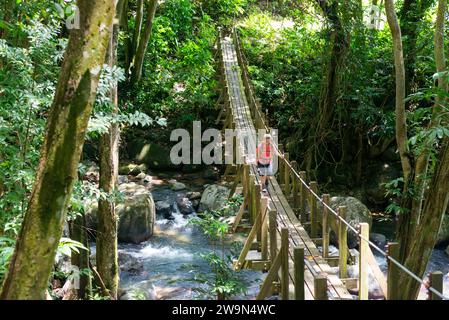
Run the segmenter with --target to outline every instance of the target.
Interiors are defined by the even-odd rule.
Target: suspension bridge
[[[227,166],[225,175],[233,179],[231,194],[242,193],[244,200],[234,220],[232,230],[247,229],[249,233],[240,255],[234,263],[234,269],[252,268],[266,273],[266,277],[261,286],[257,299],[262,300],[272,296],[278,296],[284,300],[352,300],[356,297],[361,300],[369,300],[369,275],[374,278],[384,299],[397,299],[399,290],[398,281],[398,272],[404,272],[428,287],[429,299],[439,300],[448,298],[442,294],[442,272],[431,273],[428,282],[415,275],[398,262],[398,243],[389,243],[387,252],[380,248],[369,240],[369,225],[361,222],[356,228],[346,221],[346,207],[340,207],[335,211],[330,205],[330,194],[319,195],[318,182],[308,180],[308,172],[300,171],[296,162],[289,160],[289,154],[284,152],[282,144],[273,145],[279,155],[276,165],[277,177],[270,180],[267,192],[263,193],[254,155],[258,130],[272,132],[250,80],[247,64],[237,32],[233,30],[227,34],[221,30],[217,42],[217,53],[219,57],[219,71],[221,92],[219,102],[221,112],[216,123],[223,123],[223,128],[237,129],[244,139],[233,139],[233,163]],[[330,256],[329,251],[330,232],[338,236],[339,256]],[[375,260],[373,250],[382,255],[388,260],[388,271],[386,277]],[[348,249],[348,232],[353,232],[359,240],[358,251]],[[358,264],[358,276],[354,278],[347,277],[349,264]]]

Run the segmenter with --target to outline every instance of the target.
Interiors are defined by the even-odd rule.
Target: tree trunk
[[[53,265],[74,183],[77,176],[77,169],[92,108],[95,98],[96,90],[110,35],[110,30],[115,11],[114,1],[104,0],[78,0],[78,5],[80,12],[80,29],[71,32],[54,99],[47,123],[45,139],[41,151],[41,158],[32,193],[6,279],[4,283],[1,298],[6,299],[44,299],[49,278]]]
[[[411,171],[411,165],[409,157],[409,152],[407,144],[407,130],[405,104],[405,73],[401,31],[394,7],[393,0],[385,0],[385,6],[388,23],[389,24],[393,40],[396,86],[396,105],[395,109],[396,121],[396,138],[404,176],[404,181],[407,181]]]
[[[96,255],[97,269],[103,281],[105,286],[109,292],[105,293],[116,300],[119,280],[119,274],[117,244],[117,226],[118,218],[115,209],[115,203],[107,199],[100,199],[98,211],[98,230],[96,242],[97,246]],[[117,183],[119,160],[119,140],[120,136],[119,125],[116,123],[110,123],[109,133],[101,135],[99,148],[100,158],[100,176],[99,187],[105,192],[111,194],[115,191]],[[109,66],[112,67],[117,64],[117,53],[119,29],[119,25],[115,24],[113,28],[106,59]],[[118,115],[118,96],[117,83],[115,83],[110,91],[110,98],[113,105],[113,114]],[[119,20],[123,9],[124,0],[120,0],[117,5],[117,16]]]
[[[405,261],[405,265],[413,272],[422,278],[434,246],[440,225],[447,208],[449,189],[447,182],[449,177],[449,140],[446,136],[440,155],[437,170],[434,174],[423,209],[421,211],[423,193],[426,186],[425,179],[428,170],[430,150],[434,141],[425,141],[424,151],[419,155],[416,166],[415,188],[420,193],[420,197],[414,201],[412,212],[412,219],[411,228],[413,228],[412,236],[407,244],[407,255]],[[440,0],[437,13],[437,17],[435,31],[435,57],[437,72],[445,71],[447,66],[444,50],[445,15],[447,10],[447,4],[446,0]],[[403,290],[402,299],[415,299],[419,292],[419,284],[405,275],[401,275],[400,283]],[[442,101],[444,98],[437,96],[434,107],[430,127],[438,125],[442,110]],[[438,88],[443,92],[448,92],[448,84],[446,78],[442,77],[438,79]],[[448,119],[445,117],[444,122]],[[416,219],[413,215],[417,215]]]
[[[92,283],[90,275],[84,271],[89,270],[89,250],[83,250],[79,249],[80,253],[72,252],[71,261],[72,265],[77,266],[81,274],[79,278],[79,288],[77,288],[77,295],[79,299],[88,300],[92,290]],[[86,218],[84,214],[78,216],[75,220],[71,222],[70,227],[70,235],[71,239],[79,242],[89,249],[89,244],[86,226]]]
[[[427,184],[426,184],[428,172],[430,155],[434,142],[432,139],[427,139],[423,142],[424,144],[423,149],[417,157],[415,168],[415,172],[414,189],[417,196],[413,199],[412,212],[412,222],[414,221],[419,225],[422,208],[422,203],[424,198],[424,194]],[[434,41],[436,69],[437,73],[440,73],[446,70],[447,66],[444,49],[445,13],[447,9],[447,3],[440,0],[438,8],[435,31]],[[441,116],[444,109],[443,104],[444,98],[437,94],[432,112],[432,118],[427,129],[431,129],[441,124]],[[438,88],[440,92],[444,92],[448,91],[447,77],[440,77],[438,80]]]
[[[403,193],[401,203],[401,207],[410,210],[412,201],[409,195],[409,189],[412,184],[411,182],[414,178],[412,168],[412,163],[408,147],[408,139],[406,119],[405,100],[406,91],[405,74],[401,31],[395,10],[393,0],[385,0],[385,6],[388,24],[389,24],[393,40],[393,46],[395,66],[396,90],[396,105],[395,109],[396,123],[396,140],[401,161],[404,182]],[[407,256],[407,247],[412,233],[411,212],[404,211],[400,213],[398,227],[398,238],[400,245],[400,252],[401,262]]]
[[[144,12],[144,0],[138,0],[137,12],[136,13],[135,27],[133,35],[132,46],[132,51],[134,54],[137,50],[141,36],[141,32],[143,20]]]
[[[138,42],[138,46],[134,58],[132,74],[132,83],[134,84],[140,81],[142,76],[142,72],[145,55],[146,50],[152,33],[152,28],[153,22],[157,7],[157,0],[150,0],[148,6],[147,10],[147,14],[145,22],[145,27],[142,34],[141,38]]]
[[[449,139],[445,137],[444,145],[439,157],[439,164],[431,182],[428,195],[424,205],[421,221],[414,234],[408,255],[405,261],[405,266],[411,271],[422,278],[425,271],[437,238],[438,232],[448,205],[449,197]],[[420,284],[409,276],[401,272],[399,283],[401,299],[416,299],[419,292]]]

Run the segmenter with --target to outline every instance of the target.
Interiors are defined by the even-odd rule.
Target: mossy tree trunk
[[[108,292],[104,292],[105,295],[116,299],[119,280],[118,253],[117,252],[117,225],[118,219],[115,208],[115,203],[109,199],[99,199],[98,221],[98,230],[96,241],[97,246],[96,255],[97,270]],[[100,157],[100,176],[99,187],[105,192],[112,195],[116,189],[117,183],[119,160],[119,146],[120,132],[118,123],[110,123],[109,132],[101,136],[99,149]],[[110,41],[106,59],[106,62],[111,68],[117,64],[117,53],[119,29],[119,25],[115,23]],[[113,112],[116,116],[119,110],[118,103],[118,90],[117,83],[114,83],[110,91],[110,99],[113,105]],[[124,1],[120,0],[117,4],[117,20],[122,16]]]
[[[41,158],[32,192],[22,226],[1,294],[1,299],[44,299],[56,252],[62,233],[63,226],[74,183],[77,178],[77,169],[94,100],[101,70],[104,60],[115,10],[114,1],[106,0],[79,0],[77,4],[80,11],[80,29],[71,31],[54,99],[47,122],[45,139],[41,151]]]

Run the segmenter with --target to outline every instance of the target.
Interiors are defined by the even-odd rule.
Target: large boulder
[[[200,212],[208,210],[218,210],[224,207],[225,204],[229,197],[230,189],[223,186],[217,185],[209,185],[204,191],[201,198],[199,208]]]
[[[153,143],[147,143],[143,144],[138,142],[132,144],[132,148],[130,147],[128,151],[133,160],[140,164],[146,164],[150,169],[161,170],[175,170],[180,168],[180,166],[177,166],[172,163],[170,157],[170,149]]]
[[[336,212],[340,206],[346,206],[346,221],[353,227],[357,229],[359,223],[368,223],[371,227],[372,221],[372,217],[371,213],[367,207],[360,201],[356,198],[352,197],[339,197],[338,196],[330,198],[330,205]],[[356,235],[350,230],[348,230],[348,246],[352,248],[356,247],[358,243],[358,239]],[[334,218],[330,219],[331,223],[332,230],[338,230],[338,225],[337,218],[333,219]],[[336,234],[333,234],[333,242],[336,242]]]
[[[445,214],[437,237],[436,245],[441,245],[449,242],[449,214]]]
[[[150,192],[142,186],[135,183],[127,183],[119,186],[119,191],[124,194],[124,201],[116,206],[116,211],[118,215],[118,238],[119,242],[138,243],[148,240],[153,234],[155,219],[155,213],[156,211],[154,201]],[[94,201],[87,204],[88,227],[97,230],[97,221],[98,205],[96,201]]]
[[[393,164],[389,163],[376,163],[370,167],[367,173],[368,181],[369,181],[365,187],[366,196],[369,202],[375,205],[385,205],[388,201],[388,197],[385,195],[387,191],[385,187],[385,184],[397,178],[401,177],[401,173],[399,169]]]

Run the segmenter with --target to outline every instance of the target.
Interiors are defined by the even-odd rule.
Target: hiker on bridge
[[[273,177],[273,156],[275,152],[279,157],[283,157],[277,151],[277,149],[273,146],[271,136],[270,134],[265,134],[260,144],[257,146],[256,155],[258,171],[261,178],[262,188],[263,188],[263,192],[267,192],[269,180],[272,175]]]

